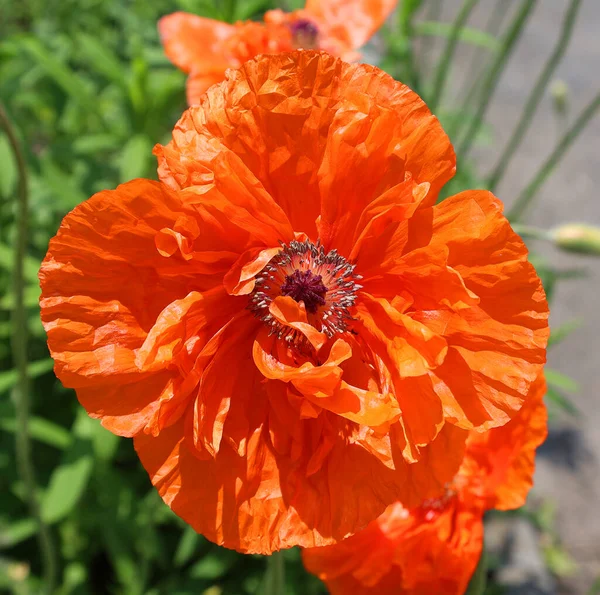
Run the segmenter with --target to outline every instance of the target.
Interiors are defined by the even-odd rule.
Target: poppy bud
[[[566,251],[584,254],[600,255],[600,228],[582,223],[570,223],[554,229],[551,233],[555,244]]]

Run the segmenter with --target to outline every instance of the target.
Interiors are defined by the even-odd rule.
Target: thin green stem
[[[584,109],[570,128],[562,137],[553,151],[517,199],[515,203],[508,213],[509,220],[514,221],[518,221],[522,216],[535,197],[537,193],[556,166],[584,128],[596,113],[600,106],[600,92]]]
[[[553,237],[551,233],[547,230],[542,229],[532,226],[516,223],[512,225],[514,231],[522,237],[528,239],[535,239],[547,241],[553,241]]]
[[[488,183],[489,190],[493,191],[501,180],[510,162],[530,127],[535,113],[542,99],[548,84],[555,70],[563,56],[569,44],[578,11],[581,5],[581,0],[571,0],[563,21],[561,34],[553,51],[537,80],[528,98],[520,118],[495,168],[489,178]]]
[[[414,17],[414,11],[405,12],[402,9],[398,11],[399,23],[399,31],[403,44],[402,58],[406,68],[406,77],[405,82],[414,90],[418,93],[420,89],[420,76],[415,64],[415,59],[413,47],[413,27],[412,20]]]
[[[0,127],[5,132],[15,158],[19,174],[19,189],[16,215],[17,235],[15,246],[15,254],[13,278],[14,282],[14,307],[12,313],[12,322],[11,343],[14,363],[18,378],[16,386],[16,411],[17,423],[15,448],[18,470],[26,490],[26,495],[31,515],[38,523],[38,542],[42,555],[44,571],[44,592],[50,594],[54,592],[57,570],[56,556],[49,528],[42,519],[37,498],[35,477],[31,454],[31,447],[28,428],[30,408],[29,394],[28,357],[27,353],[28,341],[26,308],[24,302],[24,262],[26,257],[28,209],[28,178],[24,156],[15,132],[2,103],[0,103]]]
[[[433,91],[429,102],[429,106],[432,111],[435,111],[443,96],[444,89],[458,42],[461,31],[465,25],[472,11],[480,0],[465,0],[455,19],[449,36],[438,63],[434,77]]]
[[[475,98],[476,92],[480,82],[480,78],[479,74],[481,61],[487,54],[475,48],[473,52],[473,57],[471,63],[466,69],[466,76],[464,85],[466,89],[462,96],[462,104],[461,113],[465,113],[467,107],[471,101]],[[501,2],[496,2],[485,27],[485,31],[496,38],[500,30],[503,20],[508,11],[505,4]],[[471,79],[471,85],[467,86],[470,77]]]
[[[457,154],[463,158],[467,156],[482,123],[492,97],[505,66],[526,23],[527,19],[535,5],[537,0],[524,0],[503,41],[501,49],[484,79],[478,105],[474,117],[458,145]]]
[[[283,551],[277,551],[267,558],[267,568],[265,578],[265,586],[264,591],[265,595],[285,595],[285,568],[283,555]]]
[[[421,72],[426,72],[428,68],[430,56],[435,37],[431,36],[432,37],[425,36],[420,41],[419,50],[420,66]],[[426,7],[426,10],[424,18],[425,21],[439,21],[441,14],[441,6],[442,8],[441,0],[428,0]]]

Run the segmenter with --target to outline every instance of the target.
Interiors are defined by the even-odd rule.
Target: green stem
[[[553,241],[552,235],[549,231],[535,227],[516,223],[512,225],[514,231],[522,237],[528,239],[536,239],[548,241]]]
[[[507,217],[512,221],[518,221],[522,216],[543,184],[552,172],[563,156],[600,107],[600,92],[586,107],[581,113],[568,131],[564,134],[551,154],[538,171],[531,181],[517,199],[515,203],[508,213]]]
[[[465,113],[470,102],[475,98],[476,92],[480,82],[480,78],[479,74],[481,61],[487,54],[476,48],[473,52],[473,58],[470,65],[466,69],[466,76],[464,85],[466,90],[462,96],[462,106],[460,112]],[[498,35],[504,18],[507,13],[506,5],[501,2],[496,2],[488,20],[486,24],[485,31],[495,37]],[[471,84],[467,87],[467,83],[471,77]]]
[[[267,558],[267,568],[265,578],[265,584],[264,595],[285,595],[285,568],[283,555],[283,551],[277,551]]]
[[[14,363],[18,379],[15,389],[16,399],[15,403],[17,420],[16,437],[16,458],[18,469],[26,490],[26,495],[31,515],[37,521],[38,527],[37,538],[42,555],[44,571],[44,593],[53,594],[57,571],[56,556],[49,529],[42,519],[37,498],[35,477],[31,454],[31,447],[28,428],[30,408],[29,394],[28,357],[27,350],[28,342],[26,309],[24,303],[24,262],[26,257],[28,209],[28,180],[25,160],[15,132],[2,103],[0,103],[0,127],[6,134],[17,164],[19,175],[19,189],[16,215],[17,235],[15,247],[14,274],[14,306],[12,314],[12,324],[11,343]]]
[[[405,14],[402,10],[399,10],[399,25],[400,35],[404,45],[402,59],[406,67],[406,77],[405,82],[415,91],[419,94],[420,88],[420,76],[415,64],[415,59],[413,47],[413,26],[412,21],[414,13]]]
[[[488,570],[487,557],[485,551],[482,551],[478,564],[472,576],[465,595],[482,595],[485,593],[487,584],[487,568]]]
[[[553,74],[569,44],[578,11],[581,5],[581,0],[571,0],[563,21],[561,35],[551,55],[539,76],[528,98],[520,118],[497,164],[488,181],[488,188],[493,191],[501,180],[510,162],[530,127],[535,113],[542,99],[547,86]]]
[[[421,72],[426,72],[428,69],[430,56],[435,37],[425,36],[420,42],[420,66]],[[440,0],[428,0],[424,20],[427,21],[438,21],[440,18],[442,5]]]
[[[474,116],[466,132],[459,143],[457,153],[462,158],[466,157],[481,126],[489,104],[505,66],[532,10],[538,0],[524,0],[505,37],[501,49],[484,79],[478,105]]]
[[[434,112],[442,98],[445,86],[450,70],[450,66],[455,53],[461,31],[465,25],[472,11],[480,0],[464,0],[463,4],[452,26],[451,32],[440,58],[435,72],[432,96],[429,102],[429,107]]]

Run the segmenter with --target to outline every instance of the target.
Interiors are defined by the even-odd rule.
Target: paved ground
[[[572,398],[582,414],[576,421],[560,420],[553,425],[549,439],[539,460],[535,492],[554,501],[558,508],[558,528],[565,546],[578,563],[578,571],[562,585],[563,593],[587,594],[594,580],[600,577],[600,456],[600,318],[599,314],[600,258],[574,257],[556,252],[550,247],[536,243],[533,247],[562,265],[584,266],[590,271],[587,279],[563,283],[558,290],[551,314],[551,325],[559,325],[574,318],[584,318],[585,324],[562,344],[552,350],[549,360],[552,367],[573,377],[580,383],[580,391]],[[478,157],[483,167],[493,164],[519,116],[521,108],[533,83],[555,42],[567,0],[540,0],[501,81],[488,118],[495,130],[496,140],[492,148],[480,150]],[[544,227],[550,227],[562,222],[577,220],[600,225],[600,113],[579,139],[542,190],[528,222]],[[557,73],[557,77],[565,81],[570,89],[570,113],[575,115],[600,89],[600,0],[584,0],[571,45]],[[549,97],[547,97],[497,194],[509,205],[528,181],[554,145],[558,129]],[[495,3],[502,1],[510,11],[520,4],[517,0],[482,0],[470,23],[482,27]],[[443,4],[443,18],[450,20],[463,0],[446,0]],[[471,54],[465,52],[459,55],[459,64],[466,69],[471,62]],[[455,84],[460,88],[460,76]]]

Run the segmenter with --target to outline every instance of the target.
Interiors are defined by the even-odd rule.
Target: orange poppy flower
[[[519,410],[544,362],[548,311],[544,294],[523,244],[502,215],[500,202],[486,191],[468,191],[435,205],[439,189],[454,174],[455,160],[450,141],[417,95],[375,67],[347,64],[325,53],[303,52],[259,57],[230,74],[181,118],[168,145],[156,147],[161,182],[137,180],[96,195],[67,215],[41,268],[42,316],[59,378],[75,390],[87,411],[117,435],[134,436],[136,450],[165,502],[196,529],[214,542],[249,552],[332,543],[364,527],[396,499],[416,503],[439,494],[460,465],[467,431],[503,425]]]
[[[187,83],[187,95],[189,106],[199,103],[202,94],[213,84],[222,81],[227,68],[238,68],[247,60],[261,54],[287,52],[297,49],[321,49],[348,61],[355,61],[361,56],[357,52],[381,26],[397,5],[397,0],[307,0],[305,8],[289,13],[273,9],[265,14],[263,23],[249,21],[239,22],[234,25],[184,12],[176,12],[160,19],[158,27],[166,55],[178,67],[189,75]]]
[[[532,485],[535,450],[544,441],[547,431],[547,414],[543,399],[546,389],[542,374],[532,387],[529,397],[517,416],[505,426],[482,433],[471,432],[462,466],[443,497],[426,501],[417,507],[408,509],[397,503],[389,507],[386,512],[363,531],[337,544],[303,550],[303,560],[307,568],[325,581],[332,595],[345,595],[349,593],[360,595],[429,595],[437,592],[446,595],[463,595],[483,550],[483,513],[490,508],[510,509],[522,506]]]

